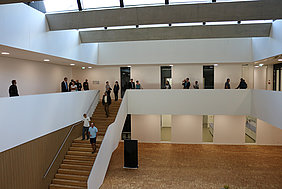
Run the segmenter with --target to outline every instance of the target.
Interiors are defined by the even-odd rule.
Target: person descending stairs
[[[105,134],[108,127],[111,123],[113,123],[117,114],[121,101],[118,101],[113,101],[110,107],[110,113],[108,119],[105,115],[104,107],[101,102],[99,102],[91,119],[94,123],[98,130],[98,134],[96,144],[96,152],[92,154],[92,148],[89,140],[81,140],[81,137],[77,138],[73,141],[71,146],[67,152],[66,155],[49,187],[51,189],[87,189],[87,181],[96,157]]]

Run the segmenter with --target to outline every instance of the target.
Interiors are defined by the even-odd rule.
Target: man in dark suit
[[[84,91],[89,90],[89,86],[87,78],[83,84],[83,89],[86,90]]]
[[[17,80],[12,80],[12,84],[9,88],[9,93],[10,97],[17,96],[19,96],[16,84],[17,84],[16,81]]]
[[[129,89],[135,89],[135,82],[134,84],[133,79],[130,79],[129,86],[128,85]]]
[[[81,82],[80,84],[79,80],[76,80],[77,90],[80,91],[81,91],[82,87]]]
[[[109,96],[107,91],[105,91],[105,92],[102,99],[102,103],[104,106],[105,111],[106,115],[106,117],[109,117],[109,107],[111,103],[111,99],[110,94]]]
[[[69,92],[69,89],[67,81],[67,76],[66,78],[65,76],[64,81],[62,81],[61,86],[61,91],[64,92]]]

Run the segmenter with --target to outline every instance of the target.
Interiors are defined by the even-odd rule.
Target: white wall
[[[73,78],[75,79],[79,79],[81,83],[84,82],[85,79],[88,79],[90,89],[100,90],[102,92],[106,91],[105,90],[105,82],[108,81],[109,81],[110,85],[112,88],[113,90],[113,86],[116,80],[119,81],[119,85],[120,83],[120,67],[118,66],[95,66],[91,69],[87,69],[83,70],[80,68],[73,68]],[[114,95],[112,91],[111,95],[113,99],[114,97]],[[95,83],[93,83],[93,82],[93,81],[97,82],[98,80],[99,84]],[[120,93],[119,96],[120,98]]]
[[[281,145],[282,143],[282,129],[276,127],[259,119],[257,119],[257,128],[256,143],[259,144],[270,144],[274,145],[279,144]]]
[[[245,142],[245,127],[246,117],[244,116],[235,116],[219,115],[215,115],[214,118],[214,123],[213,142],[215,143],[219,143],[226,144],[224,143],[237,144],[244,144]]]
[[[171,142],[180,143],[202,143],[202,130],[203,126],[202,119],[203,121],[203,116],[199,115],[195,116],[191,115],[173,115],[172,118],[172,123],[171,138]]]
[[[265,66],[261,66],[263,67],[254,68],[254,89],[266,90],[267,84],[267,67]]]
[[[253,56],[253,60],[256,61],[266,58],[281,54],[282,52],[282,20],[276,20],[272,25],[272,27],[270,37],[258,38],[253,38],[252,40]]]
[[[130,114],[170,114],[177,115],[175,114],[206,115],[213,115],[217,114],[222,115],[246,115],[250,114],[251,106],[251,90],[223,90],[207,90],[209,89],[201,90],[157,90],[152,90],[149,89],[145,90],[131,90],[128,94],[128,110]]]
[[[161,116],[159,115],[132,115],[131,118],[131,139],[136,140],[137,140],[140,142],[160,142],[161,140],[161,121],[160,123]]]
[[[11,84],[11,80],[16,79],[18,88],[20,96],[25,95],[38,94],[59,92],[61,89],[60,85],[64,77],[72,78],[72,71],[70,67],[40,62],[31,61],[12,58],[0,57],[0,87],[1,85],[0,92],[0,97],[9,97],[8,89]]]
[[[201,39],[179,40],[151,41],[125,42],[103,43],[99,44],[99,64],[104,65],[109,65],[116,64],[120,65],[135,64],[161,64],[190,63],[215,63],[238,62],[252,62],[252,42],[251,38],[238,38],[236,39]]]
[[[134,81],[138,80],[143,88],[146,89],[160,89],[161,87],[160,65],[135,65],[131,67],[131,76],[134,80]]]
[[[97,62],[98,44],[81,44],[78,30],[60,31],[49,31],[47,21],[44,14],[22,3],[12,4],[0,5],[0,44],[21,49],[27,50],[60,57],[84,62],[94,64],[98,63]]]
[[[191,84],[191,88],[194,88],[192,87],[195,81],[198,81],[201,89],[203,88],[203,65],[194,64],[190,64],[182,65],[177,64],[172,67],[172,78],[173,76],[172,83],[172,88],[175,89],[181,89],[183,88],[182,83],[182,81],[188,77],[190,80]]]
[[[275,91],[259,90],[255,90],[253,91],[252,92],[252,96],[251,101],[252,99],[252,104],[251,108],[252,108],[251,112],[251,116],[255,117],[272,125],[281,129],[282,129],[281,113],[282,111],[282,92]]]
[[[80,92],[58,93],[51,94],[37,95],[24,96],[9,98],[11,97],[4,98],[0,98],[0,118],[1,122],[0,129],[0,152],[1,152],[16,146],[27,142],[50,133],[75,123],[82,120],[83,114],[87,112],[93,101],[98,91],[82,91]]]
[[[219,65],[214,67],[214,88],[217,89],[224,89],[224,85],[228,77],[229,79],[230,77],[230,83],[231,89],[233,89],[237,87],[240,81],[240,80],[242,73],[242,64],[219,64]]]

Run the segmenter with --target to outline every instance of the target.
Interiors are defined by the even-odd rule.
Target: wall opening
[[[171,141],[171,130],[172,116],[170,115],[161,115],[161,141]]]
[[[256,137],[257,119],[254,117],[250,116],[246,116],[245,134],[245,143],[256,143]]]
[[[214,125],[214,116],[212,115],[203,115],[203,123],[202,138],[202,142],[213,142]]]

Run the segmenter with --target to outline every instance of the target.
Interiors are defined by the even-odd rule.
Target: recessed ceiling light
[[[49,59],[44,59],[45,62],[49,62],[51,60]]]
[[[93,67],[88,67],[90,69]]]
[[[214,64],[214,66],[218,66],[218,64]]]
[[[7,52],[1,52],[2,55],[9,55],[11,53]]]
[[[168,65],[172,67],[174,66],[172,65]]]
[[[72,64],[69,65],[74,66],[76,65],[72,63]]]
[[[130,67],[132,66],[128,66],[126,67]]]
[[[80,67],[83,69],[85,69],[85,67]]]
[[[265,64],[259,64],[260,68],[261,67]]]
[[[282,59],[278,59],[278,61],[282,61]]]

